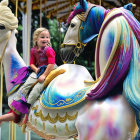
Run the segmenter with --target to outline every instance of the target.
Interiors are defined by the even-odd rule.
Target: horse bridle
[[[76,56],[78,57],[80,53],[84,50],[84,48],[87,44],[88,43],[83,43],[79,40],[80,41],[76,44],[72,44],[73,47],[74,45],[74,47],[73,51]],[[77,15],[77,16],[80,20],[85,22],[89,13],[92,8],[96,6],[97,5],[91,4],[90,3],[86,12],[82,12],[82,13]],[[66,47],[64,46],[68,44],[61,44],[61,48],[62,48]]]

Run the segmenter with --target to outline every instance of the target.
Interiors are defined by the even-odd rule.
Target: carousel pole
[[[27,32],[26,30],[27,36],[27,43],[26,41],[27,45],[26,48],[27,46],[26,53],[28,55],[24,56],[28,59],[26,59],[26,64],[29,65],[30,55],[30,49],[31,35],[31,19],[32,5],[32,0],[27,0],[27,4],[25,5],[27,5],[26,10],[27,15],[27,19],[26,26],[27,24],[26,28],[27,26]],[[25,140],[31,140],[31,134],[30,130],[26,130],[25,136]]]
[[[100,0],[99,5],[101,5],[102,1],[103,0]]]
[[[23,38],[23,46],[22,44],[23,48],[23,58],[27,66],[29,65],[30,55],[30,48],[31,34],[31,19],[32,5],[32,0],[27,0],[26,6],[26,10],[25,14],[23,11],[22,16],[22,22],[23,30],[22,34]]]
[[[42,0],[40,0],[40,27],[42,27]]]
[[[30,57],[30,50],[31,34],[31,21],[32,5],[32,0],[27,0],[26,3],[26,9],[25,14],[23,11],[22,14],[22,19],[23,33],[22,31],[23,42],[22,47],[23,45],[23,59],[28,67],[29,63]],[[25,134],[25,140],[31,140],[31,135],[29,130],[27,130]]]
[[[11,122],[10,120],[9,125],[9,140],[12,140],[10,139],[14,140],[13,139],[16,140],[16,124],[12,122],[14,121]],[[16,7],[15,16],[18,17],[18,0],[16,0]],[[12,133],[11,131],[12,128]],[[12,125],[11,126],[11,124],[12,124]]]

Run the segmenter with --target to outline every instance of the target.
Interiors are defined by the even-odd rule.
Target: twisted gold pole
[[[11,121],[9,121],[9,140],[11,139]]]
[[[15,15],[17,18],[18,14],[18,0],[16,0],[16,13]]]
[[[101,5],[101,0],[100,1],[99,5]]]
[[[40,0],[40,27],[42,27],[42,0]]]

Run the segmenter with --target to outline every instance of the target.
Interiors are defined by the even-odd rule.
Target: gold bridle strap
[[[84,48],[87,44],[88,43],[83,43],[79,41],[75,46],[77,46],[75,47],[79,49],[82,48],[84,45]]]
[[[80,41],[76,44],[70,44],[70,45],[62,43],[60,47],[63,48],[66,46],[64,45],[71,46],[76,46],[74,47],[79,49],[83,47],[84,45],[84,48],[87,44],[88,43],[83,43]]]

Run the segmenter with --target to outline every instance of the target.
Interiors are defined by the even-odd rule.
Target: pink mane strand
[[[70,22],[73,18],[74,16],[81,13],[82,12],[84,12],[84,9],[75,9],[78,4],[78,2],[73,8],[73,10],[70,14],[67,20],[67,23],[71,23]]]
[[[75,10],[71,12],[69,17],[68,18],[67,23],[71,23],[70,22],[73,18],[74,16],[81,13],[81,12],[85,12],[84,11],[83,9],[77,9],[79,10]]]

